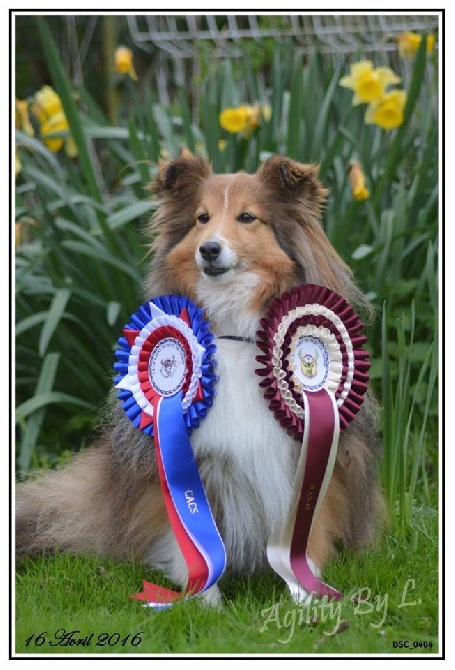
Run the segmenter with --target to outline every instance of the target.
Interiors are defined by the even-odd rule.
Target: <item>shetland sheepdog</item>
[[[152,265],[144,283],[144,300],[168,293],[187,297],[202,307],[216,338],[217,390],[212,409],[191,436],[193,450],[217,526],[226,548],[228,569],[249,574],[266,565],[267,538],[286,522],[292,494],[292,484],[301,445],[286,433],[269,410],[255,374],[257,349],[252,341],[270,302],[292,287],[310,282],[331,288],[359,309],[369,305],[355,284],[350,269],[332,247],[319,223],[327,192],[318,179],[318,166],[299,163],[279,155],[268,158],[255,173],[214,174],[206,159],[186,154],[162,163],[152,187],[159,203],[150,226]],[[134,559],[163,572],[176,584],[186,585],[187,567],[168,520],[158,478],[152,439],[135,428],[124,414],[114,393],[107,404],[104,435],[95,445],[79,455],[64,469],[39,474],[35,479],[18,485],[16,540],[18,555],[57,550],[81,554],[98,554],[121,560]],[[357,417],[341,435],[332,479],[309,536],[308,555],[319,573],[339,545],[362,549],[371,545],[384,511],[377,473],[380,445],[376,432],[377,406],[368,395]],[[213,604],[221,598],[216,585],[206,597]]]

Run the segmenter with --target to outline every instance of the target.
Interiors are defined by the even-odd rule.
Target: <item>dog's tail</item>
[[[18,485],[16,493],[16,552],[18,556],[35,554],[47,551],[67,551],[72,553],[99,554],[116,558],[144,558],[153,540],[163,529],[167,522],[165,510],[158,484],[152,480],[140,477],[115,463],[112,457],[109,440],[107,439],[76,457],[70,464],[61,470],[42,472],[36,478]]]

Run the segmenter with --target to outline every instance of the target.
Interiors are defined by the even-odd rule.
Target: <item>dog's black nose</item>
[[[212,241],[207,241],[199,247],[200,254],[204,260],[209,262],[214,261],[217,259],[221,252],[221,246],[218,242]]]

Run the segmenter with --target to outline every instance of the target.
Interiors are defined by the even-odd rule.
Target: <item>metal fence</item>
[[[129,15],[127,19],[130,34],[135,46],[154,55],[149,76],[154,80],[161,102],[166,105],[169,101],[168,87],[170,82],[190,87],[195,78],[202,44],[206,43],[213,59],[232,58],[241,58],[245,53],[242,43],[247,39],[255,41],[259,49],[267,38],[292,45],[298,53],[308,54],[316,49],[326,57],[335,60],[355,52],[368,56],[379,55],[396,50],[396,38],[402,31],[428,32],[437,33],[440,19],[439,12],[432,14],[347,14],[235,15]]]

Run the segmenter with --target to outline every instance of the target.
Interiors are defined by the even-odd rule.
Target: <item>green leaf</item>
[[[178,96],[183,123],[183,138],[188,149],[193,153],[195,152],[195,142],[190,113],[187,102],[187,95],[185,90],[179,89]]]
[[[414,59],[414,64],[411,82],[408,90],[405,108],[404,111],[404,120],[402,126],[400,126],[401,134],[403,134],[410,121],[420,94],[425,75],[426,57],[426,39],[422,39],[418,50]]]
[[[107,252],[107,251],[94,248],[82,242],[67,240],[62,243],[63,247],[85,256],[91,257],[116,268],[131,277],[134,281],[138,281],[139,277],[138,270],[116,256]]]
[[[356,248],[352,254],[352,258],[355,260],[359,260],[366,257],[371,254],[374,250],[374,247],[370,245],[366,244],[361,244],[360,246]]]
[[[72,136],[77,147],[80,163],[92,197],[98,202],[102,203],[102,196],[99,188],[91,159],[88,150],[84,131],[68,80],[67,76],[62,67],[62,60],[46,22],[43,17],[37,16],[38,31],[43,49],[55,88],[60,97],[67,120],[70,127]]]
[[[218,114],[216,104],[208,102],[202,106],[203,127],[206,140],[206,144],[208,156],[213,163],[214,170],[220,172],[225,171],[226,167],[224,156],[219,150],[220,128]]]
[[[303,99],[304,91],[302,67],[302,60],[299,56],[295,61],[293,78],[290,98],[287,129],[287,134],[286,155],[297,159],[301,158],[302,117]]]
[[[16,324],[15,333],[16,337],[17,337],[35,326],[40,324],[45,321],[48,313],[46,312],[42,312],[33,314],[28,317],[22,319]]]
[[[59,171],[60,169],[59,163],[54,154],[39,140],[24,133],[17,129],[16,128],[15,133],[16,146],[23,147],[29,151],[38,154],[46,160],[55,171]]]
[[[312,134],[312,149],[310,158],[314,160],[320,160],[324,152],[325,147],[327,143],[325,138],[328,134],[328,131],[330,127],[330,110],[333,103],[333,97],[337,87],[340,74],[341,65],[339,65],[335,70],[326,91],[321,105],[318,111],[318,119],[313,133]]]
[[[28,418],[31,415],[39,410],[44,408],[51,404],[62,403],[67,403],[88,409],[92,409],[92,405],[89,402],[62,392],[50,391],[37,394],[17,407],[16,412],[16,423]]]
[[[430,350],[432,345],[430,345],[426,342],[414,342],[412,346],[409,349],[409,361],[416,363],[422,363],[426,359],[428,355],[428,351]]]
[[[84,85],[85,84],[78,84],[77,89],[85,106],[87,109],[90,119],[95,120],[98,124],[107,126],[109,122],[106,116],[95,100]]]
[[[178,140],[176,135],[173,131],[171,120],[168,115],[160,105],[154,103],[153,108],[153,115],[158,128],[168,147],[172,157],[176,157],[179,151]]]
[[[71,291],[68,289],[59,289],[54,296],[41,332],[39,343],[39,352],[41,356],[43,356],[56,329],[57,328],[64,313],[66,306],[71,295]]]
[[[114,325],[118,317],[122,307],[120,303],[116,301],[110,301],[107,306],[107,321],[110,326]]]
[[[91,121],[85,121],[84,126],[84,131],[86,136],[95,139],[128,140],[129,136],[129,132],[127,128],[108,126],[102,126],[93,124]],[[141,135],[139,132],[139,136],[141,139]]]
[[[136,201],[124,207],[118,211],[110,215],[108,219],[109,226],[114,230],[149,213],[156,208],[156,203],[152,203],[151,201]]]
[[[23,425],[23,438],[21,442],[19,461],[21,469],[27,471],[30,465],[31,456],[35,447],[44,418],[44,407],[39,407],[33,410],[33,402],[36,397],[48,394],[53,386],[60,357],[56,352],[48,355],[44,358],[34,395],[28,402],[32,405],[32,411],[27,411],[27,405],[25,413],[21,411],[19,406],[16,410],[16,421]]]
[[[150,91],[146,91],[143,110],[144,116],[144,125],[150,140],[150,150],[151,154],[150,156],[151,160],[157,162],[160,155],[160,146],[156,122],[153,115],[153,104]]]
[[[402,146],[406,135],[406,131],[420,94],[425,73],[426,53],[426,41],[422,39],[419,49],[415,57],[412,77],[409,89],[407,94],[405,107],[404,111],[403,122],[398,129],[388,153],[387,162],[383,174],[374,194],[374,200],[375,206],[379,204],[386,183],[390,183],[394,180],[397,166],[404,152]]]
[[[220,101],[221,109],[223,110],[227,108],[236,107],[240,105],[240,97],[234,78],[232,63],[230,59],[225,59],[220,64],[219,73],[221,89],[221,97]]]
[[[99,235],[93,231],[86,230],[79,225],[74,223],[73,222],[59,217],[55,219],[56,227],[60,230],[69,233],[95,247],[103,250],[103,243]]]

